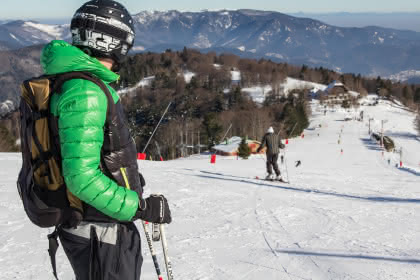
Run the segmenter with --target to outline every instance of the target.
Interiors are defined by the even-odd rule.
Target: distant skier
[[[296,160],[295,166],[296,168],[300,166],[301,165],[301,161],[299,159],[297,162]]]
[[[266,153],[267,159],[266,166],[268,175],[266,177],[267,180],[274,180],[273,173],[273,168],[276,175],[276,180],[282,181],[281,174],[277,163],[279,155],[279,148],[284,149],[285,147],[278,135],[274,135],[274,130],[271,126],[267,131],[262,140],[260,146],[257,150],[258,154],[266,145],[267,147]]]

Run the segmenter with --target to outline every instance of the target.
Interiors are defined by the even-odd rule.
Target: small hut
[[[241,142],[242,138],[237,136],[235,136],[217,145],[212,148],[212,152],[218,155],[225,156],[237,156],[238,154],[238,149]],[[245,141],[250,148],[251,149],[251,153],[255,154],[257,149],[260,145],[260,141],[252,140],[249,139]]]

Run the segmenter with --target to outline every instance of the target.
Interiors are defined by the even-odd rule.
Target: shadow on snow
[[[398,170],[407,172],[412,174],[416,176],[420,176],[420,172],[414,169],[406,167],[398,167]]]
[[[369,138],[361,138],[362,143],[370,150],[381,151],[383,150],[375,141]]]
[[[321,257],[332,257],[336,258],[357,259],[363,259],[377,261],[385,261],[405,263],[420,264],[420,259],[407,258],[395,257],[377,256],[357,254],[351,254],[329,253],[324,253],[307,251],[295,250],[277,249],[276,252],[281,253],[292,255],[310,256]]]
[[[203,178],[210,179],[228,181],[250,184],[260,186],[269,187],[299,192],[319,194],[320,195],[332,196],[342,198],[354,199],[374,202],[397,203],[420,203],[420,199],[403,198],[391,197],[367,196],[363,196],[347,194],[342,194],[334,192],[331,192],[314,189],[301,188],[284,186],[280,185],[282,183],[276,183],[276,185],[271,184],[263,182],[259,182],[248,178],[223,174],[219,173],[213,173],[205,171],[200,171],[209,175],[190,175]],[[221,176],[230,177],[232,178],[223,178],[219,177],[211,176],[210,175],[216,175]]]

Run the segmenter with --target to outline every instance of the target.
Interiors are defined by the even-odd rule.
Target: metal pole
[[[192,155],[194,154],[194,132],[192,129],[191,136],[191,141]]]
[[[181,150],[181,157],[184,157],[184,152],[183,154],[184,151],[183,144],[184,146],[183,141],[183,134],[182,127],[180,131],[181,141],[181,148],[180,146]]]
[[[161,118],[154,130],[145,147],[146,148],[144,148],[142,153],[146,153],[145,152],[150,142],[158,128],[164,117],[169,109],[169,108],[172,103],[172,100],[168,105]]]
[[[159,145],[158,144],[156,140],[155,143],[160,159],[162,159],[162,157]]]
[[[383,140],[383,128],[384,120],[382,120],[381,123],[381,147],[385,146],[384,145]]]
[[[289,139],[290,137],[294,131],[298,123],[296,122],[292,130],[289,135]]]
[[[198,131],[198,152],[200,156],[201,152],[201,147],[200,144],[201,146],[200,135],[200,131]]]
[[[185,129],[185,136],[186,144],[185,142],[186,146],[186,154],[187,158],[189,156],[188,143],[188,124],[186,124]]]
[[[232,123],[231,123],[228,129],[223,137],[221,141],[223,141],[227,135],[230,130],[232,126]]]
[[[168,280],[172,280],[174,279],[173,274],[171,262],[169,258],[167,244],[166,236],[164,226],[163,224],[160,224],[161,241],[162,243],[163,250],[166,268],[167,276],[168,276]]]
[[[400,151],[400,163],[399,164],[401,168],[402,166],[401,167],[402,164],[402,159],[403,149],[401,146]]]
[[[147,223],[144,221],[142,221],[142,223],[146,238],[149,248],[152,258],[154,265],[158,278],[158,280],[163,280],[163,278],[160,269],[155,250],[154,250],[152,242],[149,231],[147,227]]]

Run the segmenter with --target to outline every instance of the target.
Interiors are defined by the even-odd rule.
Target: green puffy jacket
[[[107,104],[107,98],[103,91],[95,84],[89,81],[80,79],[75,79],[64,83],[61,94],[54,94],[51,98],[50,109],[52,114],[58,117],[59,132],[62,161],[62,170],[66,185],[70,192],[84,202],[108,216],[121,221],[128,221],[132,219],[138,208],[139,199],[138,194],[134,191],[119,185],[103,173],[100,168],[101,156],[101,150],[104,143],[104,125],[106,120]],[[108,84],[119,79],[118,75],[109,70],[96,59],[89,56],[77,48],[63,41],[54,40],[43,49],[41,57],[41,65],[46,75],[77,71],[86,71],[101,79],[108,87],[116,104],[118,100],[118,95]]]

